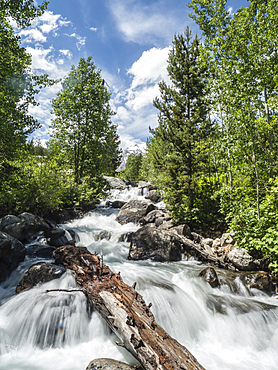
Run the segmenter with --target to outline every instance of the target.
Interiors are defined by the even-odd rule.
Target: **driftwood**
[[[175,369],[180,370],[204,369],[190,352],[157,324],[149,306],[147,306],[142,297],[134,288],[129,286],[124,283],[119,273],[115,274],[106,266],[96,254],[92,254],[84,247],[80,247],[65,246],[57,249],[54,253],[56,263],[61,264],[72,271],[76,281],[80,286],[90,302],[106,321],[110,327],[123,342],[117,344],[126,348],[140,363],[144,369],[153,370]]]

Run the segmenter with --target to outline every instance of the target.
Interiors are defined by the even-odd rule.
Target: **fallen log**
[[[183,370],[204,370],[193,355],[182,345],[168,334],[161,326],[157,324],[149,306],[147,306],[142,297],[134,288],[124,283],[119,273],[115,274],[102,261],[96,254],[92,254],[84,247],[65,246],[57,248],[54,254],[55,262],[64,266],[72,271],[76,281],[82,289],[90,302],[106,321],[112,330],[123,342],[118,344],[125,347],[139,362],[144,369],[151,370]]]

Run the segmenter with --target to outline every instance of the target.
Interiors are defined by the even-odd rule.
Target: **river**
[[[78,245],[86,246],[90,251],[99,253],[103,249],[104,261],[114,272],[120,272],[124,281],[131,285],[137,281],[136,289],[143,297],[147,304],[152,303],[152,311],[158,323],[170,334],[189,349],[190,351],[207,370],[278,370],[278,299],[256,290],[251,291],[237,278],[232,285],[224,283],[218,288],[212,288],[198,276],[200,272],[205,266],[194,260],[186,260],[170,263],[159,263],[147,261],[136,262],[127,260],[129,244],[125,242],[119,242],[119,237],[126,232],[138,230],[138,226],[133,224],[121,225],[115,221],[118,211],[102,205],[83,218],[62,225],[63,228],[73,230],[79,235],[80,241]],[[136,360],[126,351],[115,344],[116,336],[112,333],[98,313],[88,310],[86,299],[81,292],[45,292],[50,289],[73,289],[77,287],[69,271],[58,279],[19,294],[15,295],[15,287],[29,266],[44,259],[26,259],[0,287],[0,370],[85,370],[89,362],[95,358],[108,357],[136,365]],[[113,198],[125,200],[144,198],[137,194],[137,188],[129,191],[114,193]],[[110,240],[96,240],[101,231],[108,231],[111,235]],[[220,271],[219,275],[223,282],[226,274]]]

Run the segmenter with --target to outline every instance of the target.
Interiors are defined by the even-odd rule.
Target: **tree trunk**
[[[81,286],[89,301],[102,316],[116,335],[120,337],[122,341],[121,345],[127,349],[140,363],[143,368],[149,370],[183,369],[194,370],[205,370],[197,361],[193,355],[183,346],[173,338],[162,328],[156,323],[153,315],[150,310],[150,306],[146,305],[141,295],[136,292],[134,288],[126,285],[120,277],[120,273],[116,274],[109,269],[96,254],[92,254],[84,247],[63,246],[54,251],[55,262],[61,264],[72,271],[77,283]]]

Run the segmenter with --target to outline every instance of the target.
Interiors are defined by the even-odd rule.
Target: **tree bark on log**
[[[92,254],[84,247],[63,246],[57,249],[54,253],[56,263],[61,264],[72,271],[76,281],[80,286],[90,302],[106,321],[112,330],[122,341],[121,345],[127,349],[139,362],[144,369],[151,370],[194,370],[204,370],[193,355],[182,345],[168,334],[161,326],[157,324],[149,306],[147,306],[142,297],[134,288],[129,286],[123,282],[120,273],[116,274],[109,269],[96,254]]]

